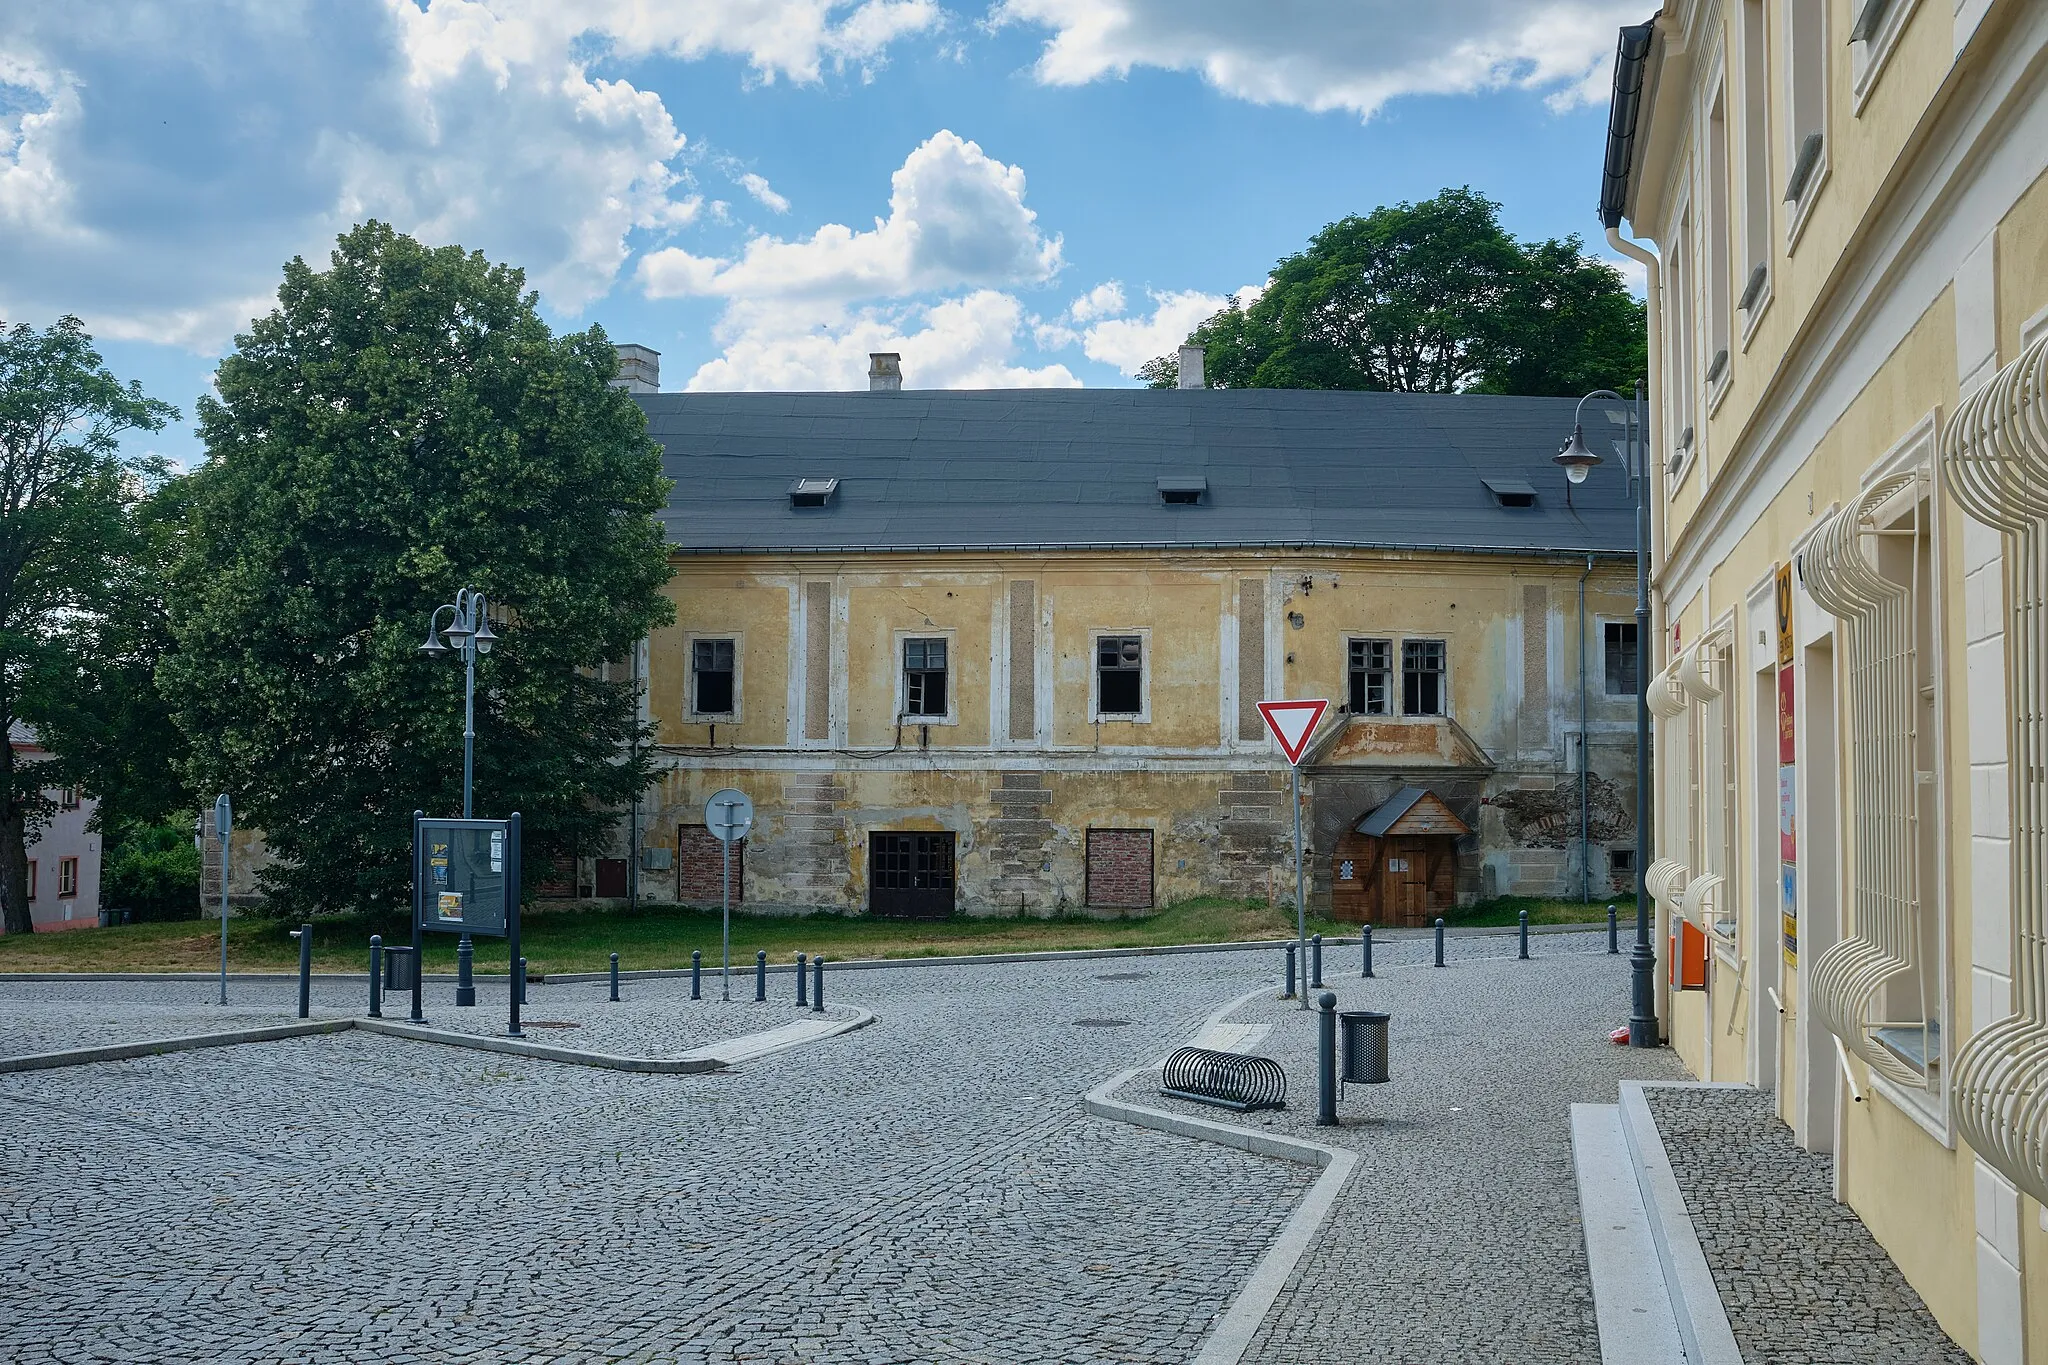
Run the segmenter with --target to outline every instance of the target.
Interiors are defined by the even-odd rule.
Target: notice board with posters
[[[516,827],[512,820],[432,819],[421,816],[415,819],[415,910],[418,922],[424,930],[504,937],[511,933],[520,883]]]
[[[1779,752],[1779,824],[1781,863],[1781,924],[1783,960],[1787,966],[1797,967],[1797,856],[1795,690],[1792,567],[1783,563],[1776,569],[1777,697]]]

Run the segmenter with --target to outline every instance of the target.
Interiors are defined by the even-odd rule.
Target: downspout
[[[630,907],[638,908],[640,901],[641,789],[636,788],[630,812],[628,886]],[[630,670],[635,712],[633,735],[629,745],[630,758],[636,767],[639,754],[640,728],[643,722],[643,702],[640,676],[641,642],[635,642],[632,650]]]
[[[1589,793],[1590,769],[1587,639],[1586,630],[1586,583],[1594,569],[1594,558],[1589,554],[1585,570],[1578,582],[1578,649],[1580,665],[1579,694],[1579,737],[1581,777],[1580,789],[1581,902],[1590,902]]]

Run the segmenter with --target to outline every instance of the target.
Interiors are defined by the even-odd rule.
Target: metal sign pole
[[[424,818],[422,811],[416,810],[413,817],[414,871],[414,887],[412,901],[412,964],[413,974],[410,1022],[425,1023],[423,1010],[424,882],[426,860],[422,842],[421,824]]]
[[[507,857],[504,864],[504,878],[509,944],[510,995],[508,1037],[522,1037],[521,1020],[521,989],[525,981],[521,970],[520,907],[523,890],[522,880],[521,815],[516,810],[509,818]]]
[[[729,839],[721,838],[722,868],[722,995],[725,1002],[730,1003],[730,895],[731,843]],[[726,809],[729,825],[731,807],[728,802]]]
[[[1303,970],[1299,995],[1299,1009],[1308,1010],[1307,943],[1305,924],[1305,899],[1302,878],[1303,861],[1299,767],[1297,763],[1290,766],[1291,788],[1293,811],[1295,892],[1297,915],[1297,937],[1300,948],[1299,960]]]
[[[220,952],[219,1006],[227,1006],[229,884],[230,868],[229,837],[232,825],[231,803],[227,794],[223,793],[217,799],[215,807],[215,824],[220,843],[221,886],[220,915],[221,921]]]

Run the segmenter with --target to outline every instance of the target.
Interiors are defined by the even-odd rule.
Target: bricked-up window
[[[721,904],[723,893],[724,847],[705,825],[680,825],[675,862],[677,873],[677,899],[679,903],[712,906]],[[742,839],[731,846],[731,901],[737,906],[744,901],[744,860],[746,841]]]
[[[1635,696],[1639,690],[1639,658],[1637,625],[1633,622],[1604,624],[1605,693],[1610,696]]]
[[[74,857],[60,858],[58,892],[59,897],[75,897],[78,893],[78,859]]]
[[[1086,897],[1088,906],[1101,908],[1150,909],[1154,902],[1153,834],[1152,830],[1088,829],[1086,847]]]
[[[1445,643],[1440,640],[1409,640],[1403,642],[1403,713],[1411,716],[1444,714],[1444,700]]]
[[[903,642],[904,666],[904,714],[910,716],[945,716],[948,711],[948,666],[947,641],[943,638],[910,638]]]
[[[695,640],[692,645],[692,711],[701,715],[729,715],[734,711],[736,648],[731,639]]]
[[[1383,715],[1388,713],[1391,682],[1391,642],[1383,639],[1351,639],[1349,643],[1349,694],[1348,709],[1352,714]]]
[[[1098,713],[1105,715],[1136,715],[1142,712],[1142,638],[1138,636],[1103,636],[1098,638]]]

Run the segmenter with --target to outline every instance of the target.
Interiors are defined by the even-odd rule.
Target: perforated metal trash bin
[[[1389,1014],[1369,1011],[1348,1011],[1339,1013],[1341,1044],[1341,1079],[1347,1083],[1377,1084],[1389,1081]]]
[[[407,992],[413,990],[415,965],[413,949],[409,946],[386,946],[384,950],[384,972],[383,989],[393,993]]]

